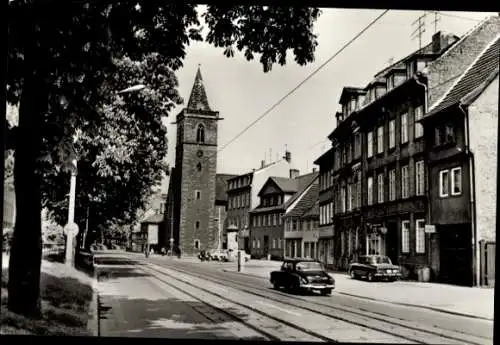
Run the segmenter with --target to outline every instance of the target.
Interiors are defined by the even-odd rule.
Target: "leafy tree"
[[[49,165],[65,167],[75,154],[72,139],[75,128],[84,128],[84,137],[95,138],[101,129],[101,114],[109,100],[110,87],[117,75],[117,62],[127,57],[135,61],[142,61],[155,52],[163,65],[173,70],[181,67],[186,47],[191,40],[202,40],[196,5],[158,1],[96,1],[87,3],[65,0],[14,0],[9,3],[8,21],[9,29],[9,40],[7,83],[7,99],[12,104],[19,104],[19,125],[8,131],[8,148],[15,148],[14,177],[17,214],[9,266],[8,306],[10,310],[27,316],[40,314],[39,287],[41,256],[41,224],[40,213],[42,202],[42,177],[48,173]],[[204,16],[209,30],[207,41],[216,46],[224,48],[226,55],[232,56],[235,48],[243,52],[249,61],[259,54],[265,72],[275,63],[285,64],[287,50],[292,49],[297,63],[302,64],[312,61],[317,38],[312,34],[313,24],[319,15],[318,9],[251,6],[208,6]],[[93,168],[97,167],[104,179],[117,170],[116,163],[107,158],[113,148],[109,147],[104,153],[98,150]],[[122,180],[114,181],[116,189],[110,198],[117,200],[116,208],[122,207],[118,200],[124,196],[119,189],[125,186]],[[121,115],[129,112],[113,112],[110,121],[116,115],[115,121],[126,121]],[[130,182],[140,186],[142,181],[131,178]],[[125,153],[122,164],[130,164]],[[104,181],[96,181],[97,186],[103,187]],[[147,93],[142,94],[130,97],[147,97]],[[151,120],[149,126],[157,126]]]

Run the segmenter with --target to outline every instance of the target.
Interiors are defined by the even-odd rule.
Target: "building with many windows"
[[[250,212],[250,227],[251,249],[251,256],[258,258],[271,256],[271,258],[280,259],[284,257],[285,244],[284,237],[284,215],[293,209],[317,178],[318,174],[317,172],[299,176],[299,170],[291,169],[289,178],[279,177],[269,177],[258,193],[260,200],[259,205]]]
[[[297,257],[321,259],[319,249],[319,215],[318,192],[319,192],[318,179],[316,179],[298,200],[292,208],[283,215],[284,222],[285,256],[293,258]]]
[[[250,233],[249,212],[259,205],[259,200],[258,193],[270,176],[288,177],[292,164],[290,152],[286,152],[284,157],[280,160],[266,165],[264,161],[261,162],[261,167],[245,174],[234,176],[228,179],[227,184],[227,194],[228,198],[227,211],[227,219],[224,234],[228,231],[237,231],[238,234],[237,239],[239,248],[250,254]]]
[[[462,39],[448,54],[441,57],[441,64],[428,67],[429,108],[422,120],[424,126],[430,188],[428,195],[430,202],[429,220],[432,225],[430,237],[430,264],[435,275],[442,282],[463,285],[494,285],[497,172],[498,115],[500,36],[500,17],[492,17],[479,25]],[[446,80],[455,75],[459,75],[445,90],[435,86],[438,80]],[[451,70],[442,67],[446,65],[453,66]]]

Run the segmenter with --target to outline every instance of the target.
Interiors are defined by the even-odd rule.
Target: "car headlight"
[[[328,279],[330,284],[332,284],[336,281],[335,280],[329,273],[328,275]]]

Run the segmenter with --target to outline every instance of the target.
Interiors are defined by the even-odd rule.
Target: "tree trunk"
[[[13,236],[9,267],[8,296],[8,310],[29,317],[35,317],[40,315],[40,277],[42,250],[42,236],[40,175],[36,173],[36,166],[41,146],[41,118],[47,103],[47,99],[44,95],[44,83],[35,75],[26,77],[22,95],[20,100],[18,137],[15,153],[14,179],[16,198],[16,221]]]

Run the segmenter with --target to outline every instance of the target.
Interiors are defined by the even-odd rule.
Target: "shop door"
[[[399,241],[398,226],[397,222],[387,222],[387,233],[385,236],[386,255],[391,259],[391,261],[394,265],[398,265],[399,247],[398,249]]]
[[[472,286],[472,255],[471,234],[470,225],[451,225],[439,227],[440,243],[440,281],[443,283],[465,286]]]

